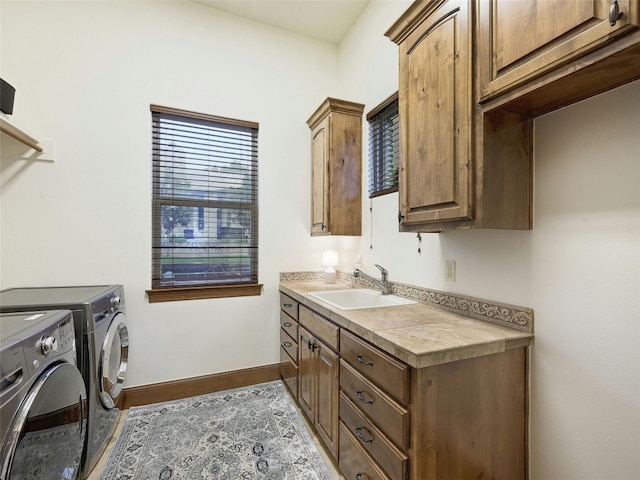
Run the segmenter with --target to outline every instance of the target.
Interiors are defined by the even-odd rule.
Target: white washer
[[[78,286],[17,288],[0,291],[0,312],[53,309],[54,308],[72,310],[78,344],[79,368],[86,384],[88,400],[88,421],[84,452],[82,458],[82,478],[87,478],[104,451],[116,427],[120,409],[121,394],[126,375],[129,343],[125,314],[124,289],[122,285],[105,285],[101,286]]]
[[[76,365],[75,337],[73,319],[70,310],[4,314],[0,315],[0,437],[2,444],[0,451],[0,479],[5,480],[72,480],[79,478],[87,428],[87,396],[84,381]]]

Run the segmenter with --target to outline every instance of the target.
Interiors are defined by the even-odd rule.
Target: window
[[[258,280],[258,186],[257,148],[258,124],[152,105],[152,161],[153,167],[152,230],[152,289],[147,291],[150,302],[228,296],[259,295],[261,290]]]
[[[399,128],[398,105],[398,93],[396,92],[366,116],[369,123],[369,196],[370,198],[398,191]]]

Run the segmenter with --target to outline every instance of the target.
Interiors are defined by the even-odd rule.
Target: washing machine
[[[87,432],[81,466],[81,478],[87,478],[104,451],[116,427],[120,411],[122,394],[127,368],[129,340],[125,314],[125,300],[123,285],[101,285],[99,286],[76,286],[17,288],[0,291],[0,312],[9,312],[54,309],[67,309],[72,311],[77,342],[78,364],[86,385],[88,400],[88,411]]]
[[[75,334],[72,313],[68,310],[0,314],[0,441],[0,480],[73,480],[80,477],[82,455],[87,431],[87,395],[83,378],[76,366]]]

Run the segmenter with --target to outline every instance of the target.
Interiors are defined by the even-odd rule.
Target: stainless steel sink
[[[342,290],[321,291],[309,292],[310,295],[341,310],[351,310],[395,306],[413,304],[418,302],[394,295],[383,295],[378,291],[370,289],[346,289]]]

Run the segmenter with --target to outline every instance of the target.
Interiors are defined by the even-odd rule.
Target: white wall
[[[535,314],[535,333],[531,369],[530,470],[531,480],[632,480],[640,477],[640,81],[536,119],[535,124],[534,230],[530,231],[458,231],[424,235],[419,255],[416,234],[397,233],[397,193],[372,200],[373,215],[369,214],[369,200],[364,193],[362,245],[343,253],[348,259],[363,254],[364,269],[376,274],[374,262],[388,267],[392,280],[533,307]],[[397,46],[382,35],[411,2],[373,2],[340,46],[339,57],[341,94],[346,98],[366,103],[365,114],[398,89]],[[447,258],[457,261],[457,282],[445,283],[444,263]],[[376,82],[366,79],[375,74]]]
[[[364,193],[362,238],[308,238],[309,138],[305,120],[327,95],[366,103],[365,113],[397,90],[397,46],[382,35],[411,2],[372,1],[339,49],[219,14],[197,5],[178,3],[0,3],[2,76],[18,86],[15,120],[56,141],[57,160],[55,164],[2,162],[1,287],[51,283],[124,283],[128,294],[128,314],[132,338],[130,386],[277,362],[277,271],[319,268],[319,252],[327,246],[341,250],[341,268],[350,269],[357,254],[363,253],[364,269],[374,273],[374,262],[388,267],[392,280],[530,306],[535,310],[535,334],[531,370],[531,480],[630,480],[640,477],[640,217],[640,82],[632,84],[540,118],[536,122],[534,231],[466,231],[424,235],[419,256],[416,234],[397,233],[397,194],[374,199],[372,215]],[[261,281],[266,285],[262,297],[148,304],[143,293],[150,283],[150,165],[148,104],[152,102],[260,122]],[[457,282],[444,282],[444,259],[457,260]]]
[[[17,88],[13,120],[35,135],[55,140],[56,163],[13,161],[5,157],[1,162],[2,186],[0,193],[2,222],[0,279],[2,287],[77,284],[124,283],[131,341],[128,386],[227,371],[278,362],[278,272],[295,269],[320,269],[320,252],[330,240],[309,238],[310,133],[305,121],[328,95],[336,95],[337,47],[290,34],[189,2],[1,2],[1,76]],[[262,296],[148,304],[145,294],[151,278],[151,120],[149,107],[151,103],[259,122],[260,280],[265,285]]]

